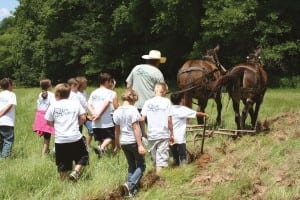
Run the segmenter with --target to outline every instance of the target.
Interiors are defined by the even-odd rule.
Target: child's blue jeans
[[[131,192],[136,189],[137,189],[138,183],[140,180],[146,168],[145,160],[144,156],[139,154],[138,151],[138,147],[136,143],[132,144],[120,145],[124,153],[128,163],[128,173],[127,182],[129,189]]]
[[[14,143],[14,127],[8,126],[0,126],[0,158],[6,158],[10,155],[13,143]]]

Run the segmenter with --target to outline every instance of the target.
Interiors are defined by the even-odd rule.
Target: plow
[[[241,135],[246,134],[255,135],[257,132],[257,130],[247,130],[227,129],[221,129],[221,128],[214,130],[211,125],[207,125],[205,120],[204,119],[204,124],[198,125],[187,125],[186,130],[186,134],[190,136],[188,137],[192,139],[187,140],[187,143],[192,143],[192,148],[197,150],[193,153],[191,149],[187,148],[187,153],[189,157],[189,161],[191,162],[204,153],[204,148],[205,138],[213,137],[215,135],[221,135],[230,137],[235,138]]]

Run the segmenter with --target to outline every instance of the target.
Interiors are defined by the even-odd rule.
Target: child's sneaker
[[[133,197],[134,195],[135,194],[130,191],[127,183],[125,183],[122,185],[124,192],[124,197]]]
[[[79,178],[80,173],[75,170],[71,172],[69,176],[70,180],[74,181],[75,183]]]
[[[97,157],[101,158],[103,156],[104,152],[104,151],[100,146],[97,146],[95,147],[94,148],[95,153],[99,156]]]

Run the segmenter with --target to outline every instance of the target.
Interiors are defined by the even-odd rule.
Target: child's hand
[[[138,146],[138,151],[140,155],[145,155],[146,153],[146,151],[143,145],[139,145],[141,146]]]
[[[205,113],[204,112],[204,116],[205,118],[209,118],[209,115]]]
[[[94,114],[91,116],[91,120],[94,121],[98,120],[100,117],[100,115],[98,114]]]
[[[114,149],[114,153],[117,153],[120,148],[119,145],[115,145]]]
[[[173,133],[170,137],[170,145],[173,145],[175,142]]]

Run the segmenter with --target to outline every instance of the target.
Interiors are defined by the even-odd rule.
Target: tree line
[[[79,75],[85,75],[91,80],[96,82],[98,72],[103,71],[109,71],[120,82],[125,79],[134,65],[143,62],[140,55],[147,54],[150,49],[159,49],[167,58],[167,62],[161,69],[167,80],[176,80],[176,73],[185,60],[201,57],[206,50],[220,44],[219,58],[224,67],[229,69],[239,62],[243,62],[248,54],[258,47],[263,49],[262,60],[270,78],[271,84],[276,85],[280,77],[294,77],[300,75],[299,58],[300,45],[299,30],[300,19],[298,16],[300,12],[300,4],[292,0],[218,0],[214,1],[204,0],[73,0],[19,0],[20,3],[13,15],[1,21],[0,26],[0,73],[2,77],[11,77],[19,84],[26,86],[37,86],[41,78],[50,78],[54,83],[65,81],[69,78]]]

